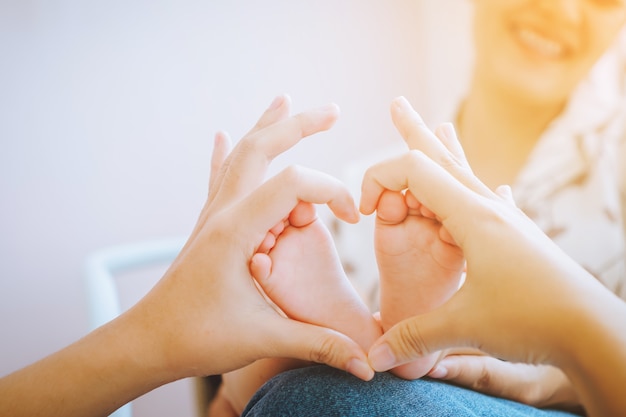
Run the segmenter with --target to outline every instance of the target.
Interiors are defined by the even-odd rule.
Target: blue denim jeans
[[[377,374],[373,381],[364,382],[344,372],[325,366],[314,366],[285,372],[268,381],[253,397],[241,416],[248,417],[274,417],[287,416],[310,417],[366,416],[403,417],[417,416],[432,417],[488,417],[495,416],[518,417],[571,417],[575,415],[558,411],[542,410],[511,401],[492,397],[442,382],[426,378],[413,381],[399,379],[388,373]]]

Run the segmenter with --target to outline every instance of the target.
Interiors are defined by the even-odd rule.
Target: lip
[[[517,43],[526,51],[537,58],[547,60],[557,60],[566,58],[572,53],[574,46],[570,36],[562,32],[548,31],[537,25],[519,23],[513,26],[513,35]]]

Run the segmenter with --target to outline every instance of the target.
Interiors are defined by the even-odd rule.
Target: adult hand
[[[249,270],[249,262],[272,228],[290,213],[301,201],[327,205],[339,218],[352,222],[358,221],[358,214],[348,190],[333,177],[296,167],[290,167],[261,185],[266,169],[272,158],[294,145],[302,138],[331,127],[338,115],[338,108],[333,105],[289,117],[289,99],[281,96],[265,113],[257,124],[238,144],[229,156],[226,137],[219,135],[212,165],[221,167],[211,181],[211,191],[196,226],[184,248],[163,277],[147,295],[125,313],[66,348],[30,366],[0,380],[0,415],[25,416],[45,414],[51,416],[107,415],[123,404],[161,385],[186,377],[221,373],[238,368],[263,357],[290,357],[327,364],[348,371],[365,380],[374,377],[364,352],[357,343],[336,331],[291,320],[277,313],[258,291]]]
[[[442,354],[447,355],[429,375],[450,381],[480,392],[528,404],[537,407],[554,407],[572,409],[580,404],[570,382],[561,371],[554,367],[529,365],[502,361],[488,356],[478,350],[479,354],[466,354],[466,349],[459,353],[448,351]],[[392,109],[392,120],[410,149],[419,149],[425,145],[434,154],[447,153],[455,163],[448,165],[451,170],[459,175],[472,172],[451,124],[446,124],[438,127],[433,134],[429,132],[417,114],[404,107],[395,105]],[[416,306],[426,306],[420,311],[413,311],[417,314],[429,311],[446,301],[458,287],[449,288],[447,295],[438,297],[433,289],[444,288],[446,275],[442,272],[434,273],[427,268],[434,284],[426,286],[419,282],[412,285],[423,285],[412,292],[416,294],[409,299]],[[427,230],[421,230],[402,239],[395,239],[400,242],[409,242],[427,234]],[[412,269],[419,264],[421,272],[429,266],[428,259],[414,261]],[[430,306],[421,300],[426,297],[439,301],[438,305]],[[382,194],[376,210],[380,218],[382,202],[389,190]],[[451,239],[445,228],[439,228],[443,240]],[[454,258],[435,264],[446,265],[455,265]],[[429,141],[425,143],[424,135],[433,140],[436,135],[437,142]],[[426,213],[431,218],[436,217],[431,213]],[[382,248],[390,247],[387,242]],[[436,252],[432,253],[435,260]],[[409,191],[406,196],[411,196]]]
[[[338,115],[338,108],[333,105],[289,117],[289,100],[284,96],[266,112],[257,124],[238,144],[222,164],[219,159],[226,155],[221,144],[212,165],[222,165],[211,183],[209,198],[188,243],[163,279],[136,308],[140,317],[160,325],[153,329],[171,369],[181,376],[215,374],[238,368],[264,357],[288,357],[325,363],[354,373],[365,380],[373,377],[362,352],[351,340],[334,331],[290,320],[279,314],[266,302],[257,289],[249,272],[248,263],[271,229],[303,201],[318,204],[326,203],[339,218],[352,222],[358,221],[358,215],[347,189],[332,177],[302,168],[290,167],[261,185],[270,161],[305,137],[331,127]]]
[[[414,128],[415,150],[370,168],[364,177],[360,211],[367,215],[375,211],[380,195],[386,190],[399,191],[407,189],[426,207],[433,212],[463,252],[467,261],[467,276],[463,287],[446,303],[433,311],[403,321],[389,330],[374,344],[369,355],[373,367],[380,372],[427,354],[449,347],[475,347],[493,356],[513,361],[536,364],[551,364],[561,368],[574,384],[588,412],[593,415],[617,415],[626,411],[626,401],[618,392],[626,381],[626,305],[559,249],[533,222],[514,206],[508,188],[500,188],[496,194],[479,181],[425,126],[405,99],[394,101],[394,110]]]
[[[572,384],[564,373],[558,368],[547,365],[536,365],[503,361],[484,354],[479,351],[472,352],[467,349],[454,349],[446,351],[445,356],[427,376],[443,380],[489,395],[508,399],[533,406],[537,408],[553,408],[580,412],[580,401]]]
[[[286,316],[299,321],[335,330],[350,337],[366,350],[380,335],[379,326],[374,322],[369,311],[349,282],[343,271],[330,234],[317,214],[315,207],[311,203],[300,202],[285,218],[280,220],[266,235],[250,263],[250,271],[264,293]],[[224,404],[228,404],[227,410],[232,409],[239,415],[254,393],[270,378],[279,373],[309,363],[285,358],[267,358],[223,375],[222,386],[211,411],[215,412]],[[212,165],[213,176],[218,177],[222,164],[218,158]],[[212,183],[211,190],[218,184]]]

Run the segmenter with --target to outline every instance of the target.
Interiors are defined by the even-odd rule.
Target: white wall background
[[[388,116],[389,102],[397,95],[406,95],[428,120],[435,117],[463,83],[467,55],[467,0],[321,0],[303,3],[290,0],[242,1],[158,1],[0,0],[0,335],[0,376],[11,372],[79,338],[87,331],[86,305],[81,272],[83,259],[92,250],[114,244],[189,234],[204,200],[214,131],[227,129],[235,140],[240,138],[277,94],[290,93],[296,111],[334,101],[343,109],[341,119],[333,130],[306,140],[276,162],[273,172],[293,162],[339,175],[347,162],[399,141]],[[155,408],[146,407],[145,415],[187,415],[176,399]]]

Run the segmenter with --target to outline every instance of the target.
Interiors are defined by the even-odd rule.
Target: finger
[[[281,120],[282,120],[288,116],[291,106],[291,98],[287,95],[280,95],[276,97],[254,126],[248,133],[249,134],[262,129]]]
[[[208,211],[215,197],[222,186],[223,179],[230,170],[230,165],[234,159],[231,154],[232,144],[229,136],[225,133],[221,132],[216,135],[213,153],[211,163],[211,170],[209,184],[209,191],[207,199],[201,211],[195,227],[191,234],[187,243],[183,249],[183,252],[195,238],[209,215]],[[248,134],[249,135],[265,127],[284,119],[289,114],[291,101],[288,95],[283,95],[276,97],[257,122]]]
[[[496,194],[503,198],[505,201],[513,205],[513,206],[517,206],[514,200],[513,193],[511,187],[508,185],[501,185],[496,188]]]
[[[555,405],[555,387],[571,386],[566,376],[559,369],[549,366],[539,366],[526,364],[507,362],[488,356],[462,355],[454,355],[445,358],[427,375],[432,378],[445,380],[466,388],[489,395],[521,402],[541,408]],[[558,394],[561,398],[562,404],[569,400],[572,404],[577,404],[576,395],[565,390],[561,389]]]
[[[430,377],[444,380],[453,381],[465,387],[475,387],[476,382],[483,379],[483,385],[488,382],[492,382],[496,372],[491,371],[497,369],[496,359],[483,355],[451,355],[442,359],[433,369],[429,374]]]
[[[470,388],[476,391],[491,395],[502,395],[507,388],[507,385],[514,383],[511,379],[511,375],[517,375],[511,372],[504,362],[488,356],[471,356],[457,355],[455,356],[449,356],[440,361],[432,371],[427,375],[433,378],[449,381],[464,387]]]
[[[303,138],[328,129],[336,122],[339,112],[337,105],[331,104],[290,117],[259,130],[241,140],[229,156],[228,169],[224,174],[218,193],[215,197],[214,202],[218,206],[236,201],[246,195],[263,181],[268,166],[272,159],[293,146]]]
[[[181,251],[181,253],[187,250],[189,246],[199,232],[206,216],[206,213],[211,202],[212,197],[216,192],[219,187],[220,179],[225,168],[225,162],[229,153],[231,152],[232,144],[229,135],[225,132],[219,132],[215,134],[213,150],[211,158],[208,195],[207,199],[204,204],[199,216],[196,224],[188,240]]]
[[[437,352],[443,349],[454,346],[471,346],[470,341],[465,339],[466,328],[462,324],[466,322],[455,315],[450,306],[450,301],[441,307],[431,312],[404,320],[398,323],[385,332],[371,347],[368,356],[372,368],[378,372],[383,372],[412,361]],[[451,301],[459,296],[455,295]]]
[[[279,325],[271,324],[263,330],[268,336],[265,343],[273,350],[267,354],[274,357],[287,357],[324,364],[346,371],[365,381],[371,380],[375,374],[370,366],[365,352],[360,348],[358,344],[343,334],[324,328],[287,319],[281,319],[283,323]]]
[[[276,97],[260,118],[255,125],[245,136],[245,138],[264,128],[285,119],[289,115],[291,103],[290,97],[286,95],[282,95]],[[232,162],[232,158],[227,158],[221,162],[221,169],[217,172],[213,182],[214,183],[210,190],[208,202],[212,200],[222,184],[222,180],[225,174],[230,171],[230,165]],[[229,154],[232,147],[229,147]]]
[[[443,144],[452,154],[465,168],[470,169],[470,167],[466,157],[464,151],[456,134],[456,131],[451,123],[445,123],[435,128],[435,134],[440,140]]]
[[[444,125],[440,131],[444,137],[444,141],[437,137],[426,125],[421,117],[404,97],[398,97],[392,103],[392,117],[394,124],[407,143],[411,150],[420,150],[462,182],[477,191],[485,192],[489,189],[472,174],[459,142],[453,129],[448,132],[452,125]]]
[[[468,208],[477,202],[475,193],[457,180],[447,171],[433,161],[420,151],[410,151],[404,154],[377,164],[368,169],[363,178],[360,209],[363,214],[371,214],[374,210],[382,193],[386,190],[399,191],[408,189],[414,197],[444,223],[460,206],[468,205]]]
[[[421,117],[404,97],[399,97],[392,101],[391,111],[392,119],[397,129],[409,147],[409,149],[416,149],[420,150],[437,162],[447,168],[452,165],[462,166],[462,162],[456,159],[454,154],[448,150],[442,142],[426,125]]]
[[[232,144],[229,135],[225,132],[219,132],[215,135],[214,142],[213,153],[212,153],[210,169],[209,190],[209,195],[214,188],[219,176],[219,172],[232,148]]]
[[[454,356],[458,355],[469,356],[486,356],[487,354],[479,349],[466,347],[464,348],[460,348],[454,347],[456,348],[445,349],[447,350],[442,351],[443,355],[441,359],[442,359],[448,356]]]
[[[374,320],[377,322],[380,327],[382,327],[381,322],[381,316],[380,311],[376,311],[378,312],[374,312],[372,316],[373,316]]]
[[[233,218],[220,223],[236,225],[230,232],[244,240],[260,242],[264,237],[268,230],[275,226],[279,221],[289,215],[300,202],[305,202],[315,204],[326,204],[338,218],[353,223],[358,221],[359,215],[352,197],[346,186],[332,176],[316,171],[300,167],[292,166],[287,168],[266,182],[236,205],[223,214]],[[249,215],[255,213],[254,217]]]

